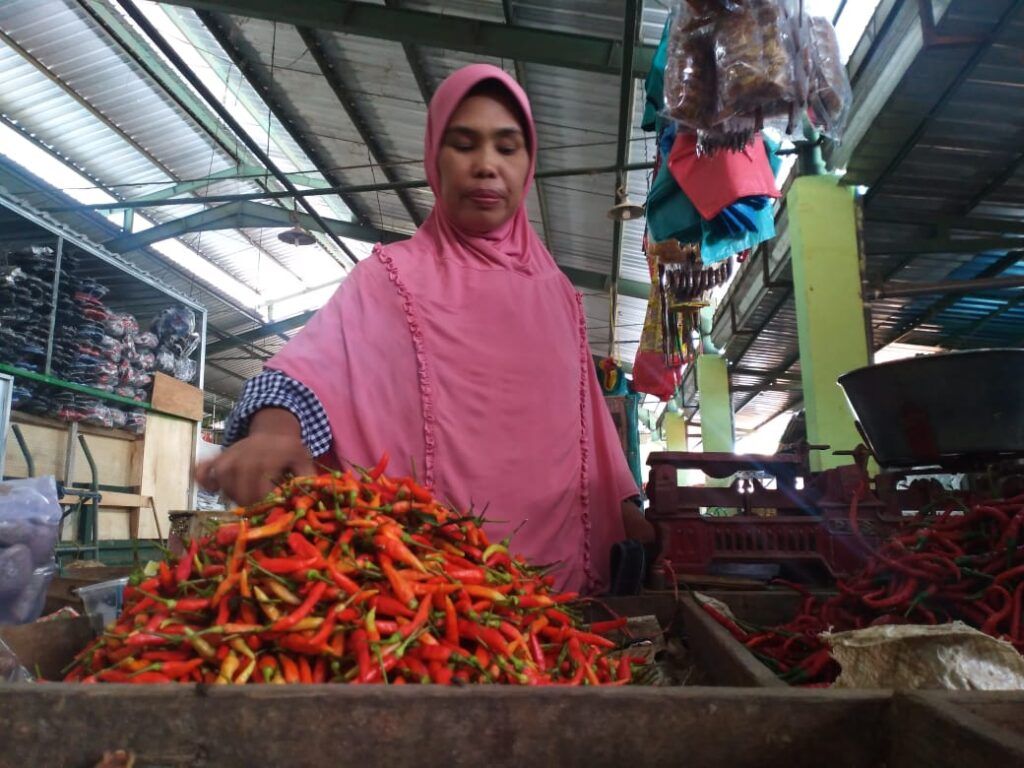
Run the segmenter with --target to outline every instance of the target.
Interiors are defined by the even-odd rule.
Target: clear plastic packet
[[[155,350],[159,345],[159,339],[156,334],[150,331],[149,331],[138,334],[134,339],[134,344],[137,349],[142,350]]]
[[[173,352],[162,347],[155,352],[155,370],[170,375],[174,375],[176,358]]]
[[[144,410],[140,409],[126,411],[126,423],[125,428],[136,434],[143,434],[146,424],[146,415]]]
[[[188,336],[196,331],[196,315],[191,309],[180,307],[170,307],[162,311],[153,321],[151,330],[162,340],[172,337],[179,337]]]
[[[85,408],[83,422],[95,426],[109,428],[114,427],[114,420],[111,413],[111,408],[98,402]]]
[[[664,79],[664,95],[667,114],[689,130],[708,129],[713,124],[717,98],[714,36],[715,16],[711,13],[700,13],[684,5],[675,16],[670,34]]]
[[[843,61],[836,32],[828,18],[814,17],[807,22],[808,42],[806,48],[809,57],[810,75],[808,105],[812,122],[821,127],[830,138],[841,142],[853,100],[853,94],[847,71]]]
[[[0,639],[0,682],[14,683],[21,682],[33,682],[35,677],[24,667],[21,664],[14,652]]]
[[[0,624],[33,622],[41,613],[45,600],[47,587],[57,569],[54,557],[61,515],[54,478],[50,476],[0,482]]]
[[[198,366],[196,362],[189,358],[179,358],[175,360],[174,373],[174,377],[187,383],[191,383],[195,378],[198,371]]]
[[[118,429],[124,429],[128,420],[125,411],[119,408],[108,408],[109,416],[110,414],[111,427]]]
[[[794,39],[798,25],[794,25],[788,0],[747,0],[736,11],[720,14],[716,23],[714,47],[718,97],[717,122],[739,115],[755,116],[762,119],[783,115],[793,116],[797,107],[803,103],[796,59],[798,41]]]

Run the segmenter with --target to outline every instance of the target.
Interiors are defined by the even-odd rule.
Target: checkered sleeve
[[[273,407],[288,409],[299,420],[301,429],[301,439],[314,457],[327,452],[332,442],[331,428],[325,411],[317,396],[305,385],[279,371],[267,369],[246,383],[241,396],[225,426],[224,445],[230,445],[246,436],[252,416],[262,408]]]

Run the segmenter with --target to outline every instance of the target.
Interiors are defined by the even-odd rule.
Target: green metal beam
[[[615,194],[616,203],[621,202],[618,195],[625,190],[627,174],[623,169],[628,159],[635,100],[636,81],[633,66],[639,34],[643,3],[639,0],[626,0],[622,40],[623,56],[620,68],[620,86],[617,136]],[[618,315],[619,275],[624,227],[622,219],[614,219],[612,245],[612,261],[609,314],[609,356],[614,358],[616,354],[616,340]]]
[[[191,232],[229,229],[288,228],[297,224],[311,231],[323,231],[321,223],[304,213],[294,213],[281,208],[243,201],[223,205],[170,221],[143,231],[119,236],[103,243],[107,249],[117,253],[123,253],[141,248]],[[392,242],[408,237],[403,234],[382,231],[362,225],[330,219],[320,219],[330,227],[328,234],[365,242]]]
[[[78,0],[79,5],[122,51],[138,64],[190,119],[194,120],[213,141],[242,167],[257,167],[257,158],[241,145],[238,137],[223,124],[212,111],[153,50],[143,37],[103,0]],[[261,173],[266,170],[260,167]]]
[[[237,136],[265,168],[293,195],[300,192],[256,140],[248,134],[231,112],[188,65],[178,51],[134,4],[131,0],[120,0],[125,13],[139,26],[151,42],[174,66],[180,75],[197,91],[204,101]],[[348,258],[353,266],[358,262],[357,257],[339,237],[332,234],[320,215],[304,197],[296,201],[320,226],[321,231],[325,231],[331,239]],[[349,268],[330,249],[328,253],[344,267]]]
[[[870,349],[865,326],[861,289],[858,218],[853,189],[839,186],[834,176],[802,176],[793,182],[787,197],[792,255],[793,289],[796,307],[800,365],[809,443],[830,445],[833,450],[851,450],[862,441],[836,380],[839,376],[869,363]],[[847,463],[847,458],[818,452],[811,456],[811,470],[818,471]]]
[[[217,182],[234,180],[245,181],[252,181],[265,180],[271,175],[266,169],[252,165],[244,165],[237,167],[230,167],[200,179],[184,180],[171,186],[162,187],[146,194],[130,198],[133,202],[156,201],[170,197],[174,197],[207,187]],[[318,189],[326,187],[328,183],[323,179],[309,174],[296,174],[288,173],[288,177],[295,185]]]
[[[242,344],[254,342],[268,336],[285,333],[303,327],[313,316],[316,310],[311,310],[280,321],[265,324],[250,330],[233,334],[232,338],[219,341],[207,345],[207,361],[213,355],[236,348]]]
[[[283,3],[279,0],[171,0],[166,4],[239,16],[280,22],[290,25],[472,53],[487,56],[618,75],[623,59],[623,45],[619,40],[526,27],[511,27],[505,24],[455,15],[392,7],[348,0],[326,2]],[[645,77],[653,60],[654,46],[640,46],[634,59],[633,74],[637,77]]]
[[[208,361],[209,356],[236,348],[269,336],[300,328],[315,314],[315,309],[286,319],[265,324],[250,330],[231,334],[229,338],[225,338],[207,345]],[[575,268],[562,266],[561,269],[577,288],[602,292],[608,289],[610,281],[608,275]],[[619,288],[623,295],[639,298],[648,298],[650,286],[636,281],[620,281]]]

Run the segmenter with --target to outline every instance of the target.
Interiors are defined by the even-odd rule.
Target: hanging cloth
[[[672,175],[705,220],[711,220],[726,207],[742,198],[757,196],[781,197],[762,141],[759,135],[741,152],[721,151],[711,156],[697,156],[697,135],[681,133],[676,137],[668,163]]]

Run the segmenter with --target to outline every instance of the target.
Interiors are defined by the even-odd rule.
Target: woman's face
[[[492,231],[507,222],[520,206],[530,165],[530,158],[522,128],[513,112],[499,100],[486,95],[473,95],[463,101],[451,118],[443,138],[438,164],[441,183],[441,202],[450,220],[461,230],[478,235]]]

